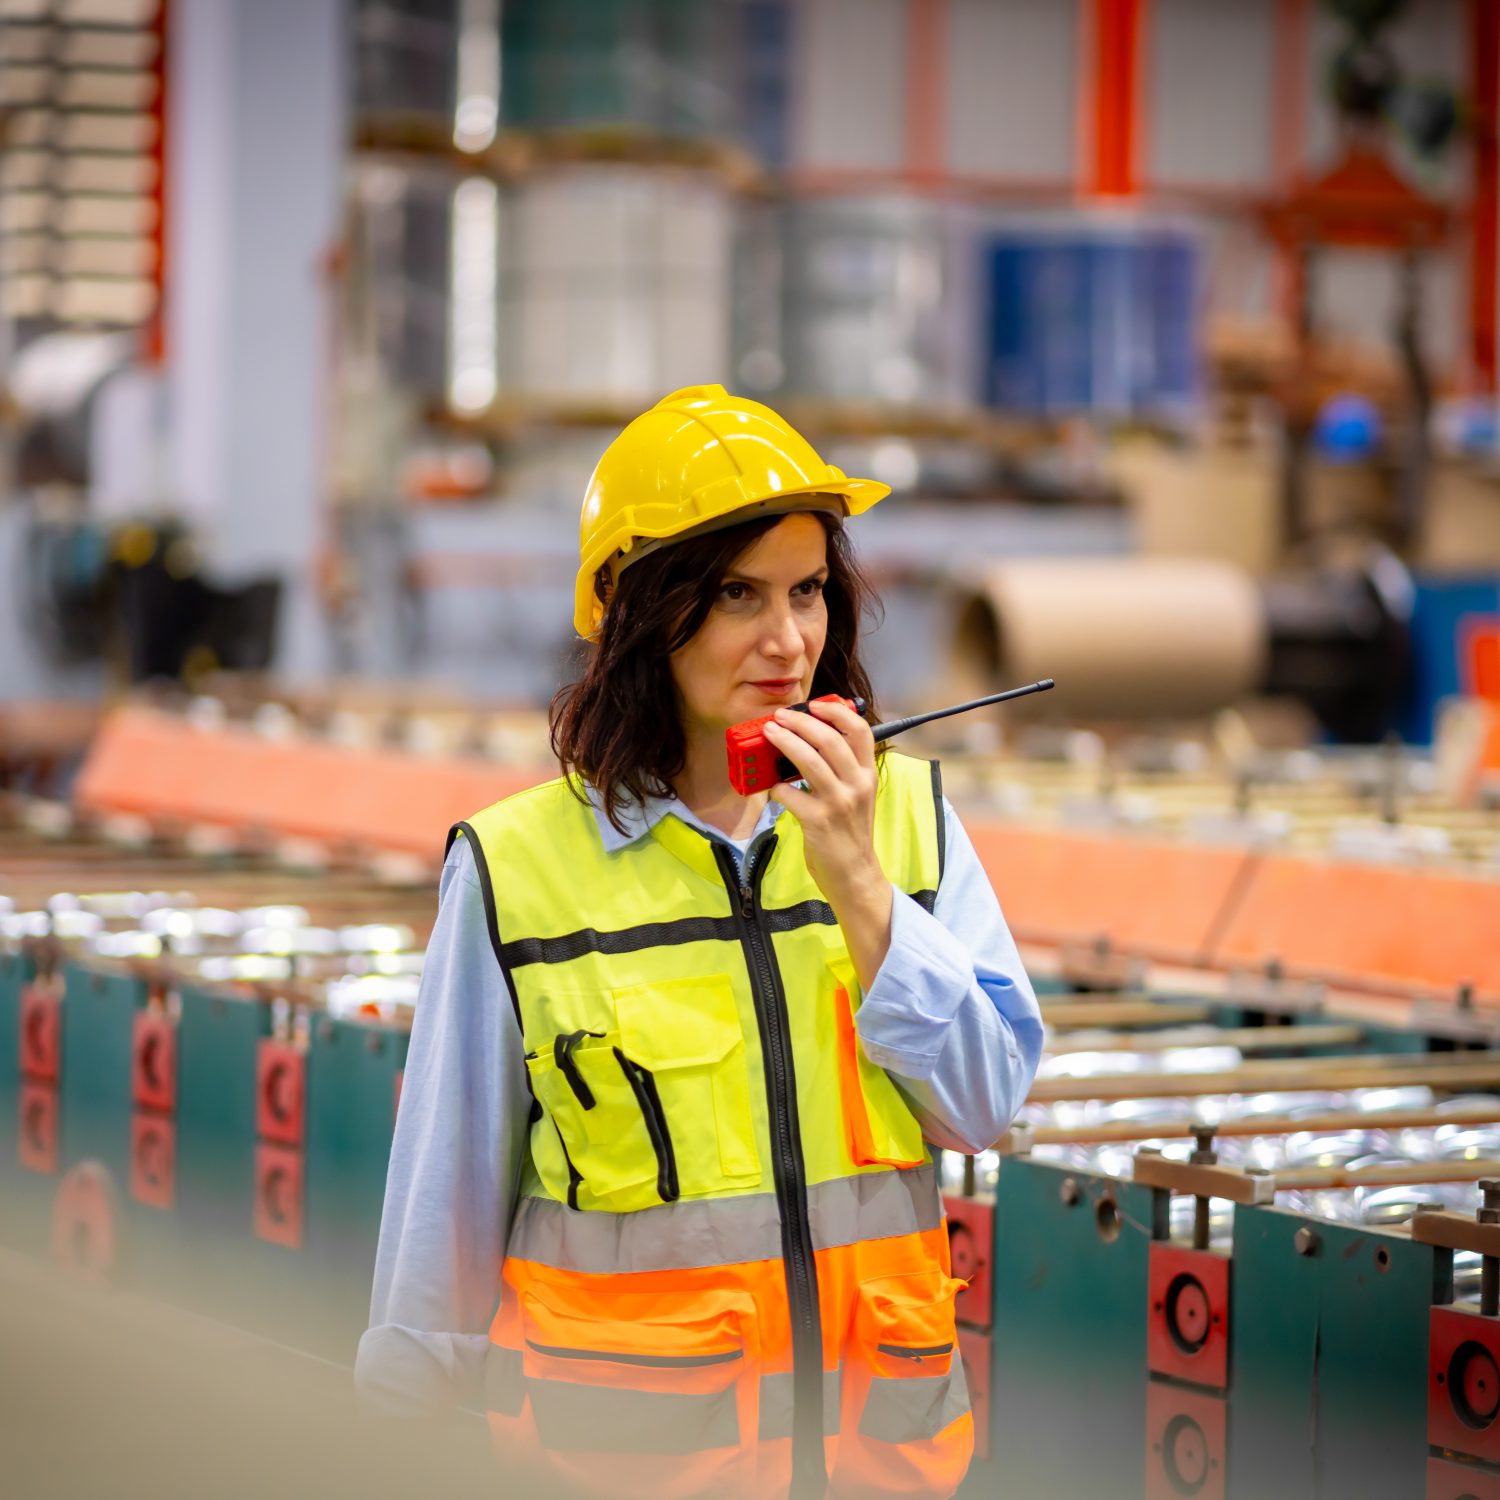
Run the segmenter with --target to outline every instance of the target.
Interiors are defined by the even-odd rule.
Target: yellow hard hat
[[[617,557],[619,568],[639,559],[664,539],[678,539],[782,511],[829,508],[850,516],[863,512],[891,492],[888,484],[847,477],[839,468],[824,463],[813,447],[776,412],[758,402],[730,396],[720,384],[680,389],[631,422],[603,453],[588,483],[580,519],[580,564],[575,593],[575,625],[580,636],[592,636],[603,613],[593,587],[598,569]],[[828,496],[826,507],[809,499]]]

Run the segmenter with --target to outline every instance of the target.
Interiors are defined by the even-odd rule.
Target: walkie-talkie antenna
[[[883,741],[916,726],[986,706],[1049,690],[1055,686],[1054,679],[1049,677],[1030,684],[941,709],[885,722],[872,727],[873,737],[876,742]]]

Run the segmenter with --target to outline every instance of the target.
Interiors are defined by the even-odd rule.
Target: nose
[[[788,601],[782,601],[767,615],[761,639],[761,651],[768,659],[793,662],[803,654],[804,643],[799,623]]]

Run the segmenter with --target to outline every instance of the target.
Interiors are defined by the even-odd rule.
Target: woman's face
[[[721,729],[807,698],[826,637],[827,615],[822,589],[828,574],[825,530],[815,515],[793,513],[764,534],[730,565],[706,620],[690,641],[671,656],[671,666],[687,728]]]

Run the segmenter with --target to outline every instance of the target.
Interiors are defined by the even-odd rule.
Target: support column
[[[948,24],[947,19],[947,0],[908,0],[905,120],[905,165],[909,174],[922,178],[939,178],[947,169],[946,122]]]
[[[303,677],[323,670],[328,648],[315,592],[314,562],[323,540],[327,486],[325,451],[331,412],[330,296],[323,269],[339,229],[346,138],[346,41],[342,0],[173,0],[170,15],[166,349],[170,403],[168,466],[176,505],[202,535],[213,572],[224,583],[275,573],[284,584],[276,669]]]
[[[1477,389],[1493,393],[1497,386],[1497,277],[1500,273],[1500,142],[1496,142],[1500,119],[1500,0],[1471,0],[1470,30],[1471,42],[1470,98],[1473,116],[1470,265],[1469,269],[1470,359]]]
[[[1141,56],[1147,0],[1083,0],[1081,32],[1084,44],[1084,66],[1081,80],[1083,127],[1079,137],[1084,154],[1083,186],[1087,192],[1104,197],[1130,197],[1137,191],[1141,106]]]

